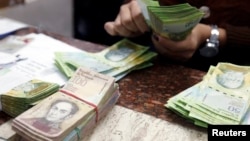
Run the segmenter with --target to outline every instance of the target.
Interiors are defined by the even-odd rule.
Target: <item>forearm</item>
[[[227,24],[228,25],[224,25],[224,27],[226,31],[227,40],[226,43],[228,44],[238,46],[236,45],[243,46],[250,46],[250,28],[248,27],[238,27]]]
[[[211,34],[211,29],[212,31],[211,25],[203,24],[201,23],[199,24],[194,28],[192,32],[196,32],[198,43],[198,45],[203,45],[207,40],[208,39],[210,38]],[[219,33],[219,37],[218,39],[221,47],[223,47],[225,44],[227,39],[226,30],[223,28],[218,27]]]

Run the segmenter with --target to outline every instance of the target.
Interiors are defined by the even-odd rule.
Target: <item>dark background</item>
[[[109,1],[101,0],[74,0],[74,12],[73,10],[74,15],[73,28],[74,32],[74,36],[75,38],[89,41],[96,43],[107,45],[110,45],[121,39],[121,37],[113,37],[107,34],[107,33],[104,29],[104,23],[107,21],[113,21],[118,13],[120,8],[120,6],[123,2],[123,0],[107,0]]]

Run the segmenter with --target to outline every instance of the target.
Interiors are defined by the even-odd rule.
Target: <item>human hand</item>
[[[116,18],[115,21],[106,22],[104,26],[105,29],[110,35],[115,36],[134,37],[141,35],[147,31],[149,31],[149,27],[146,22],[142,14],[142,12],[138,3],[136,0],[131,0],[131,1],[121,6],[120,9],[119,13]]]
[[[155,49],[162,55],[172,59],[178,61],[184,62],[188,60],[193,56],[196,51],[200,46],[200,45],[206,41],[206,39],[210,37],[211,28],[209,25],[201,24],[196,25],[191,32],[184,40],[180,41],[175,41],[168,39],[156,34],[156,33],[153,34],[152,39]]]

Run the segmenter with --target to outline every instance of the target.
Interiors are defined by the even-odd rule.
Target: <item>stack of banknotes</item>
[[[250,124],[250,111],[249,107],[250,103],[250,97],[249,93],[250,89],[250,67],[221,62],[216,65],[209,68],[208,73],[204,77],[202,81],[191,87],[181,92],[168,100],[165,106],[170,109],[182,116],[190,120],[195,124],[199,126],[206,127],[209,125],[232,124]]]
[[[34,79],[19,85],[15,87],[9,91],[0,95],[0,99],[1,99],[0,103],[2,107],[2,109],[0,109],[12,117],[16,117],[17,116],[31,107],[35,105],[41,101],[43,99],[54,93],[59,90],[59,85],[55,83],[52,83],[39,80],[35,79]]]
[[[149,0],[137,0],[141,8],[143,14],[146,21],[152,29],[155,32],[163,36],[172,40],[179,41],[185,39],[186,37],[191,31],[200,21],[205,13],[187,3],[180,4],[167,6],[159,6],[158,2],[157,1]]]
[[[82,66],[93,70],[100,73],[110,76],[115,77],[116,81],[121,79],[129,73],[134,70],[142,69],[153,65],[151,61],[157,54],[149,50],[149,47],[140,45],[133,42],[127,39],[122,39],[116,43],[111,46],[106,48],[98,53],[92,53],[83,51],[79,52],[55,52],[55,61],[58,68],[69,78],[73,75],[76,69]]]
[[[95,126],[98,121],[105,115],[106,115],[115,104],[120,96],[118,84],[116,83],[114,78],[106,75],[101,74],[90,69],[82,67],[79,67],[72,77],[67,82],[60,90],[45,99],[36,105],[21,114],[14,119],[12,124],[13,130],[25,140],[29,140],[36,141],[36,140],[71,141],[83,140],[86,135],[90,133]]]

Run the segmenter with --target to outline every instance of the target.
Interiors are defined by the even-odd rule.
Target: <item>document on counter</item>
[[[12,125],[12,119],[9,120],[1,125],[0,126],[0,141],[10,141],[21,140],[20,136],[16,134],[16,133],[12,128],[11,123]]]
[[[16,20],[5,17],[1,17],[0,15],[0,39],[1,39],[11,34],[17,30],[22,28],[29,27],[30,25],[23,23],[19,21],[16,21]]]
[[[96,141],[100,140],[115,141],[169,141],[167,140],[176,141],[207,141],[207,135],[205,132],[179,125],[175,123],[170,122],[139,112],[117,105],[107,114],[107,115],[104,119],[100,120],[93,132],[88,136],[86,136],[85,141]]]
[[[19,40],[25,41],[25,44],[19,44],[20,46],[15,45],[14,47],[12,42],[0,48],[0,59],[2,54],[6,56],[1,58],[5,58],[8,56],[15,59],[9,60],[9,63],[7,62],[0,62],[0,93],[4,93],[8,91],[12,88],[28,81],[35,78],[44,81],[56,83],[60,85],[64,85],[68,78],[63,75],[56,66],[54,60],[55,52],[62,51],[82,51],[61,41],[55,39],[44,34],[36,34],[32,33],[22,37],[18,37]],[[12,36],[7,38],[13,38]]]

